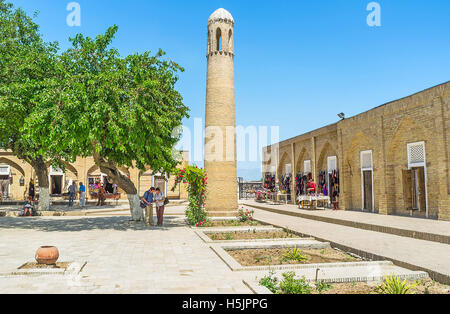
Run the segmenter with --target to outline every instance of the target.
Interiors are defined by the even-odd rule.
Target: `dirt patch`
[[[299,260],[291,259],[287,256],[288,251],[286,247],[277,249],[253,249],[231,250],[226,251],[238,262],[243,266],[264,266],[273,265],[296,264],[334,263],[341,262],[351,262],[362,261],[362,260],[331,248],[319,249],[302,249],[298,251],[304,258],[304,260]]]
[[[62,263],[57,263],[52,265],[48,265],[35,263],[27,263],[18,268],[21,270],[28,269],[62,269],[66,270],[69,266],[72,263],[66,262],[60,262]]]
[[[234,232],[229,232],[213,233],[207,234],[210,239],[215,240],[238,240],[261,239],[276,239],[297,238],[301,238],[297,235],[292,233],[288,233],[284,231],[255,231],[246,232],[236,231]]]
[[[250,221],[242,222],[238,220],[222,220],[224,221],[218,220],[214,220],[212,221],[207,222],[203,225],[199,227],[230,227],[230,226],[234,227],[245,226],[259,226],[262,224],[256,221]]]
[[[378,284],[379,283],[366,283],[359,282],[355,283],[339,283],[331,284],[332,288],[327,291],[323,291],[322,294],[378,294],[375,290]],[[444,285],[427,278],[416,281],[406,281],[410,285],[418,284],[411,290],[411,294],[450,294],[450,286]],[[318,294],[318,292],[314,290],[313,294]]]

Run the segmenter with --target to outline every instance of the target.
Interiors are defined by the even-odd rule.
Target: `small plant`
[[[205,227],[210,225],[211,223],[208,219],[204,219],[198,223],[197,222],[195,226],[198,227]]]
[[[311,294],[312,290],[311,286],[309,284],[303,276],[301,279],[294,279],[296,273],[292,272],[282,273],[283,279],[280,283],[279,288],[282,294]]]
[[[240,222],[244,222],[253,221],[255,220],[253,218],[254,210],[250,211],[248,210],[240,209],[239,212],[238,218]]]
[[[226,240],[233,240],[233,234],[231,233],[226,233]]]
[[[287,235],[287,237],[289,237],[294,233],[288,228],[290,227],[286,227],[285,226],[284,231]]]
[[[401,281],[397,276],[393,275],[390,275],[392,276],[386,276],[383,283],[382,283],[376,287],[375,291],[379,294],[410,294],[412,289],[414,289],[417,285],[417,283],[410,285],[412,284],[407,284],[407,280]]]
[[[275,277],[274,275],[275,275],[274,271],[270,271],[269,275],[262,278],[259,282],[260,285],[265,287],[271,291],[273,293],[278,293],[278,289],[279,290],[277,286],[278,284],[278,278]]]
[[[282,258],[282,261],[294,261],[303,262],[307,260],[307,256],[303,255],[301,250],[296,247],[298,246],[295,246],[292,248],[287,245]]]
[[[329,284],[323,281],[318,281],[314,283],[316,284],[315,285],[316,289],[319,293],[322,293],[324,291],[328,291],[333,288],[332,285]]]

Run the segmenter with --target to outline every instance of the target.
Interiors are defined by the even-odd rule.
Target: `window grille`
[[[304,161],[304,173],[306,173],[307,174],[312,172],[311,169],[311,160],[306,160],[308,161]]]
[[[366,151],[361,153],[361,168],[364,169],[370,169],[373,167],[372,152],[373,151]]]
[[[408,159],[410,164],[415,164],[424,163],[425,161],[425,150],[424,143],[416,143],[408,145]]]
[[[333,157],[328,157],[328,172],[331,172],[337,170],[337,157],[335,156],[331,156]]]
[[[0,166],[0,175],[10,175],[10,167],[8,166]]]

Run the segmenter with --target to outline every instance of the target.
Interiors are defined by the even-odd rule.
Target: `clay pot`
[[[35,258],[38,263],[38,264],[42,264],[51,265],[55,264],[59,257],[59,252],[57,248],[53,246],[42,246],[36,251]]]

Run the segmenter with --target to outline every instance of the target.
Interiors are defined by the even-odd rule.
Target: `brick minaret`
[[[235,128],[236,124],[235,111],[234,66],[233,30],[234,22],[232,15],[224,9],[217,9],[210,17],[208,23],[207,70],[206,116],[205,121],[205,166],[208,176],[207,210],[209,216],[236,216],[238,205],[236,154],[236,143]]]

